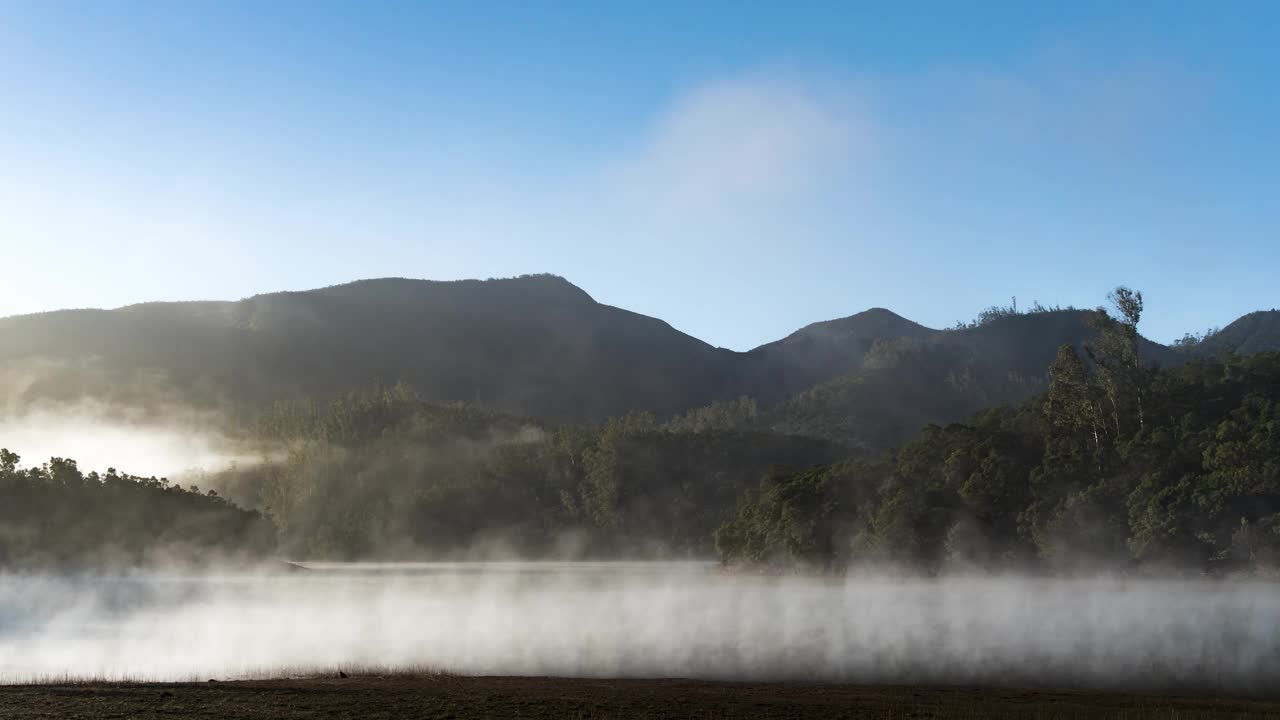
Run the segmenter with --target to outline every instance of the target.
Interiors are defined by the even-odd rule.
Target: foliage
[[[799,394],[765,415],[764,421],[773,431],[825,438],[863,451],[878,452],[905,441],[926,424],[960,420],[983,407],[1021,400],[1044,389],[1043,371],[1025,372],[1010,362],[1011,358],[995,358],[949,337],[945,340],[877,340],[859,369]]]
[[[745,495],[736,518],[721,529],[717,547],[726,562],[761,562],[782,557],[808,564],[847,566],[863,562],[891,561],[931,570],[947,567],[1083,569],[1099,567],[1174,566],[1204,569],[1247,568],[1280,564],[1280,353],[1193,363],[1155,373],[1147,390],[1147,423],[1123,422],[1116,433],[1104,394],[1071,349],[1063,348],[1049,393],[1017,407],[1004,406],[977,414],[968,423],[928,427],[920,437],[892,451],[879,463],[828,468],[768,478],[762,487]],[[795,527],[820,528],[827,535],[807,540],[804,547],[820,549],[817,556],[777,542],[775,538],[795,535]],[[805,488],[823,493],[823,503],[793,501]],[[857,503],[846,500],[858,489],[865,491]]]
[[[1199,335],[1189,333],[1173,344],[1173,348],[1182,355],[1196,357],[1218,357],[1230,353],[1247,354],[1280,351],[1280,310],[1273,309],[1249,313],[1221,328],[1212,328]]]
[[[702,432],[745,431],[759,428],[762,424],[762,417],[756,399],[746,396],[742,396],[733,401],[714,401],[708,405],[692,409],[673,418],[665,424],[664,428],[672,432]]]
[[[244,441],[256,443],[265,457],[261,463],[218,474],[209,479],[235,500],[270,513],[279,525],[282,548],[291,556],[330,559],[517,554],[521,556],[689,556],[710,554],[713,530],[731,515],[737,497],[775,461],[797,464],[838,461],[846,451],[830,442],[745,430],[714,420],[715,410],[701,414],[701,422],[660,424],[652,413],[631,413],[596,425],[552,425],[457,405],[442,406],[420,401],[406,385],[349,394],[327,404],[304,401],[278,403],[242,431]],[[727,415],[748,415],[753,404],[746,400],[720,406]]]
[[[1101,310],[1089,319],[1100,335],[1087,346],[1088,362],[1070,345],[1061,346],[1049,369],[1048,391],[1018,406],[1003,405],[975,414],[965,424],[931,425],[916,439],[889,451],[880,461],[769,475],[760,487],[744,494],[737,515],[717,533],[717,549],[725,562],[777,562],[839,567],[878,562],[901,563],[933,572],[944,567],[1085,569],[1171,566],[1213,571],[1280,565],[1280,353],[1195,361],[1157,371],[1141,361],[1136,330],[1142,296],[1120,289],[1115,293],[1117,318]]]
[[[1020,311],[1015,297],[1008,306],[992,305],[979,312],[978,318],[968,322],[960,321],[947,330],[953,331],[962,330],[970,330],[996,322],[1002,319],[1027,314],[1033,315],[1051,313],[1059,313],[1065,311],[1078,311],[1075,307],[1069,305],[1065,307],[1057,305],[1049,306],[1044,305],[1035,300],[1030,307]]]
[[[714,350],[655,321],[601,306],[559,278],[539,276],[511,281],[444,284],[391,280],[255,298],[235,304],[142,307],[90,318],[74,314],[2,320],[0,333],[24,340],[0,353],[0,362],[35,352],[56,356],[84,338],[105,342],[102,355],[126,368],[166,366],[165,379],[214,397],[223,382],[260,396],[259,381],[291,398],[251,414],[234,431],[262,460],[207,477],[227,499],[273,518],[281,550],[292,557],[342,559],[508,554],[526,556],[701,556],[716,550],[728,561],[836,568],[863,562],[891,562],[923,567],[1123,567],[1169,563],[1206,567],[1274,564],[1280,529],[1276,496],[1276,356],[1234,357],[1217,341],[1224,335],[1264,348],[1274,334],[1274,312],[1249,315],[1212,337],[1216,350],[1163,348],[1139,336],[1142,294],[1118,287],[1109,310],[993,308],[953,331],[935,332],[880,309],[815,325],[745,354]],[[107,533],[87,503],[99,500],[123,524],[133,510],[160,513],[106,552],[136,558],[187,533],[186,553],[267,546],[268,522],[218,499],[111,472],[65,485],[50,479],[78,474],[56,460],[43,469],[17,471],[15,459],[0,498],[0,551],[13,557],[81,557]],[[381,377],[425,378],[426,390],[402,383],[361,392],[332,392]],[[33,384],[83,391],[61,377]],[[65,538],[44,517],[74,528]],[[623,373],[623,359],[651,375]],[[495,409],[527,410],[537,420]]]
[[[18,455],[0,448],[0,567],[16,568],[133,565],[157,562],[204,562],[234,558],[261,558],[274,549],[275,529],[260,513],[240,509],[211,491],[202,494],[195,486],[185,490],[162,479],[134,477],[110,469],[104,474],[82,472],[73,460],[54,458],[40,467],[21,468]]]
[[[825,568],[836,556],[836,546],[841,544],[850,528],[844,517],[846,507],[856,507],[856,499],[849,494],[857,486],[848,481],[857,470],[850,464],[837,464],[793,473],[781,465],[772,467],[757,488],[747,490],[740,503],[736,517],[718,528],[715,534],[716,549],[722,556],[754,564],[785,562],[813,568]]]

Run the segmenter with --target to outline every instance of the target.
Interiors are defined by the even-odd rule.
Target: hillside
[[[266,294],[235,302],[152,303],[113,310],[76,310],[0,319],[0,377],[11,401],[26,402],[48,398],[69,400],[84,394],[137,405],[172,398],[202,405],[256,406],[281,397],[328,397],[353,389],[405,381],[427,401],[468,403],[550,419],[598,419],[640,407],[664,414],[719,397],[729,355],[652,318],[598,303],[569,282],[554,276],[528,276],[509,280],[443,282],[397,279],[370,280],[312,291]]]
[[[268,511],[280,526],[280,547],[288,556],[332,559],[502,557],[516,551],[523,557],[706,557],[710,552],[713,529],[729,518],[738,496],[774,464],[798,467],[838,461],[848,453],[843,446],[821,440],[756,432],[668,433],[651,414],[633,414],[592,427],[542,424],[462,406],[439,406],[422,403],[406,386],[349,395],[322,406],[309,403],[278,403],[248,431],[246,438],[284,458],[202,476],[199,485],[213,488],[237,505]]]
[[[15,378],[6,388],[23,402],[88,395],[126,403],[200,402],[244,409],[227,429],[243,455],[263,461],[209,471],[198,482],[239,506],[269,514],[278,525],[278,546],[292,556],[338,558],[503,557],[512,547],[531,557],[707,556],[713,535],[762,476],[825,487],[833,468],[872,463],[871,482],[842,483],[855,493],[887,486],[878,459],[893,447],[930,449],[919,468],[944,468],[955,492],[968,493],[967,478],[1014,478],[1052,502],[1084,472],[1075,460],[1061,479],[1043,487],[1049,452],[1068,452],[1037,408],[1056,396],[1071,443],[1093,447],[1089,473],[1109,467],[1138,479],[1147,470],[1129,451],[1160,438],[1134,429],[1147,421],[1171,428],[1188,419],[1186,398],[1202,398],[1209,413],[1185,457],[1196,472],[1235,467],[1230,457],[1196,466],[1223,419],[1269,401],[1275,361],[1264,354],[1198,361],[1137,335],[1137,312],[1125,320],[1096,311],[995,308],[968,325],[933,331],[880,308],[811,326],[745,354],[716,349],[657,320],[597,303],[563,278],[536,276],[508,280],[447,283],[381,279],[306,292],[265,295],[228,303],[155,303],[108,311],[72,311],[0,320],[0,365]],[[1050,539],[1026,535],[1042,509],[1025,505],[1001,507],[999,539],[1026,561],[1050,547]],[[929,479],[910,507],[957,500],[933,496]],[[1197,563],[1224,553],[1225,524]],[[881,540],[915,519],[885,516]],[[967,455],[929,444],[938,438],[959,438]],[[936,528],[923,521],[909,536],[933,543]],[[764,547],[795,532],[759,528]],[[926,567],[942,556],[936,542],[920,560]],[[870,502],[858,495],[831,506],[850,508]],[[841,519],[849,528],[873,522],[863,517]],[[950,424],[968,419],[981,433]]]
[[[70,310],[0,319],[0,387],[9,404],[94,397],[134,406],[179,402],[202,406],[255,407],[278,398],[327,397],[376,384],[409,383],[428,402],[460,402],[549,420],[597,420],[639,409],[665,416],[716,400],[748,394],[770,404],[856,367],[878,337],[925,337],[934,332],[881,308],[806,327],[783,339],[743,354],[716,348],[678,331],[660,320],[602,304],[561,277],[541,275],[499,280],[442,282],[402,279],[367,280],[318,290],[260,295],[235,302],[148,303],[112,310]]]
[[[860,367],[865,357],[877,340],[898,338],[923,339],[934,335],[937,331],[924,327],[883,308],[874,308],[848,317],[811,324],[782,339],[751,350],[740,359],[739,388],[766,405],[774,404],[812,386]]]
[[[1080,347],[1092,334],[1083,311],[991,312],[978,323],[951,330],[932,330],[880,308],[806,326],[784,338],[743,353],[718,349],[653,318],[602,304],[561,277],[538,275],[487,281],[366,280],[317,290],[264,294],[233,302],[148,303],[111,310],[70,310],[0,319],[0,408],[89,397],[132,408],[206,407],[251,415],[276,399],[328,399],[349,391],[405,381],[424,402],[465,404],[550,421],[597,421],[635,411],[651,411],[661,418],[740,397],[754,398],[769,430],[821,437],[846,444],[880,447],[897,442],[923,423],[953,421],[991,404],[1022,400],[1044,387],[1046,366],[1063,342]],[[1277,312],[1247,315],[1212,338],[1250,352],[1280,345]],[[1161,365],[1178,364],[1190,355],[1143,340],[1142,356]]]
[[[1200,344],[1201,354],[1211,354],[1224,350],[1230,350],[1242,354],[1276,351],[1280,350],[1280,310],[1273,309],[1268,311],[1257,311],[1245,315],[1213,334]]]
[[[975,326],[877,341],[855,369],[809,388],[781,404],[769,416],[768,423],[774,431],[850,442],[875,451],[908,440],[923,424],[956,422],[982,409],[1005,403],[1017,403],[1045,390],[1048,379],[1046,370],[1060,345],[1070,344],[1081,350],[1096,332],[1086,323],[1088,310],[1060,310],[999,316]],[[1139,338],[1141,357],[1159,366],[1179,365],[1181,357],[1164,346]]]
[[[135,567],[140,565],[172,563],[186,564],[238,560],[261,562],[275,550],[276,526],[262,514],[236,507],[213,493],[201,494],[196,487],[185,489],[161,479],[136,477],[109,470],[104,474],[83,472],[73,460],[55,459],[40,466],[22,467],[18,455],[0,447],[0,572],[41,568]]]
[[[1007,571],[1034,568],[1093,573],[1099,570],[1185,568],[1195,572],[1274,571],[1280,564],[1280,433],[1280,353],[1264,353],[1191,362],[1152,373],[1131,373],[1121,363],[1088,370],[1079,354],[1064,346],[1053,363],[1053,379],[1045,391],[1026,403],[987,409],[959,423],[929,426],[908,442],[880,456],[821,468],[772,472],[738,504],[737,516],[717,532],[717,547],[726,561],[843,568],[862,564]]]

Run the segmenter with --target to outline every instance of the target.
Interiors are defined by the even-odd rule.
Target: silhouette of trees
[[[98,567],[109,564],[132,565],[160,562],[208,562],[231,559],[262,559],[275,548],[275,527],[261,514],[234,506],[212,491],[201,493],[197,488],[183,489],[162,479],[130,476],[109,468],[104,474],[82,472],[73,459],[54,458],[39,467],[21,468],[19,455],[0,448],[0,567]]]
[[[1048,391],[1019,406],[999,406],[976,414],[963,424],[927,427],[919,437],[887,453],[882,460],[789,473],[775,471],[742,497],[736,517],[717,532],[717,550],[725,562],[775,562],[842,567],[871,562],[903,563],[929,571],[945,567],[1092,569],[1171,565],[1206,570],[1276,567],[1280,556],[1280,352],[1202,360],[1158,371],[1142,363],[1136,329],[1143,307],[1141,294],[1121,287],[1111,295],[1115,316],[1100,310],[1087,318],[1099,337],[1086,344],[1087,364],[1072,345],[1062,345],[1050,366]]]
[[[1085,312],[1009,306],[972,327],[924,336],[868,339],[865,353],[849,371],[772,407],[748,397],[715,401],[663,420],[639,411],[592,424],[554,424],[465,405],[427,403],[408,385],[381,386],[320,401],[303,398],[274,404],[236,429],[239,440],[262,459],[200,480],[221,494],[179,488],[162,479],[82,472],[73,461],[55,458],[37,468],[21,468],[16,454],[0,450],[0,565],[134,563],[163,558],[195,560],[232,555],[259,556],[277,546],[290,557],[335,559],[450,557],[492,547],[529,556],[561,555],[569,546],[582,557],[703,556],[715,551],[726,561],[837,569],[861,563],[896,563],[921,568],[1124,568],[1171,564],[1201,569],[1263,567],[1280,561],[1280,354],[1185,353],[1190,362],[1158,371],[1147,362],[1162,352],[1137,334],[1144,306],[1142,294],[1121,286],[1109,295],[1110,309]],[[1271,319],[1261,315],[1235,330],[1255,339]]]
[[[774,462],[805,464],[837,461],[848,451],[834,443],[746,429],[720,419],[749,416],[755,404],[750,399],[714,406],[691,422],[660,423],[652,413],[632,413],[594,425],[553,425],[458,405],[441,406],[419,401],[406,386],[349,394],[325,404],[305,400],[278,404],[242,430],[243,439],[262,448],[264,462],[218,474],[210,479],[236,502],[268,512],[279,525],[282,549],[290,556],[347,559],[374,557],[451,557],[491,548],[514,549],[529,557],[561,553],[566,541],[593,557],[646,554],[691,556],[711,554],[714,529],[731,516],[736,498]]]

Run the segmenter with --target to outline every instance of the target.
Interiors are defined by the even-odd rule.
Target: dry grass
[[[1194,720],[1280,717],[1280,702],[1073,691],[702,682],[687,680],[609,680],[530,678],[464,677],[429,668],[391,668],[348,666],[321,671],[301,670],[295,676],[270,679],[182,683],[131,683],[126,681],[50,683],[0,687],[0,717],[48,720],[68,718],[277,718],[281,720],[336,718],[498,718],[607,720],[666,718],[867,718],[877,720],[959,720],[1031,718],[1035,720],[1114,718],[1125,720]]]
[[[229,676],[210,677],[195,675],[171,678],[160,683],[151,678],[127,674],[86,676],[67,674],[46,674],[0,680],[0,686],[41,687],[139,686],[154,685],[186,685],[204,682],[287,681],[300,681],[325,679],[430,680],[438,681],[459,677],[453,672],[430,666],[343,664],[329,667],[300,666],[273,666],[268,668],[243,670]]]

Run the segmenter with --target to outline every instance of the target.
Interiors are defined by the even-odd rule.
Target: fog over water
[[[124,577],[0,576],[0,682],[69,677],[196,679],[299,674],[346,665],[425,666],[467,674],[963,683],[1250,691],[1266,692],[1280,675],[1280,593],[1274,584],[1243,582],[994,578],[906,579],[885,576],[830,578],[729,575],[703,563],[491,563],[487,564],[315,565],[311,569],[268,575],[189,576],[153,574]]]

